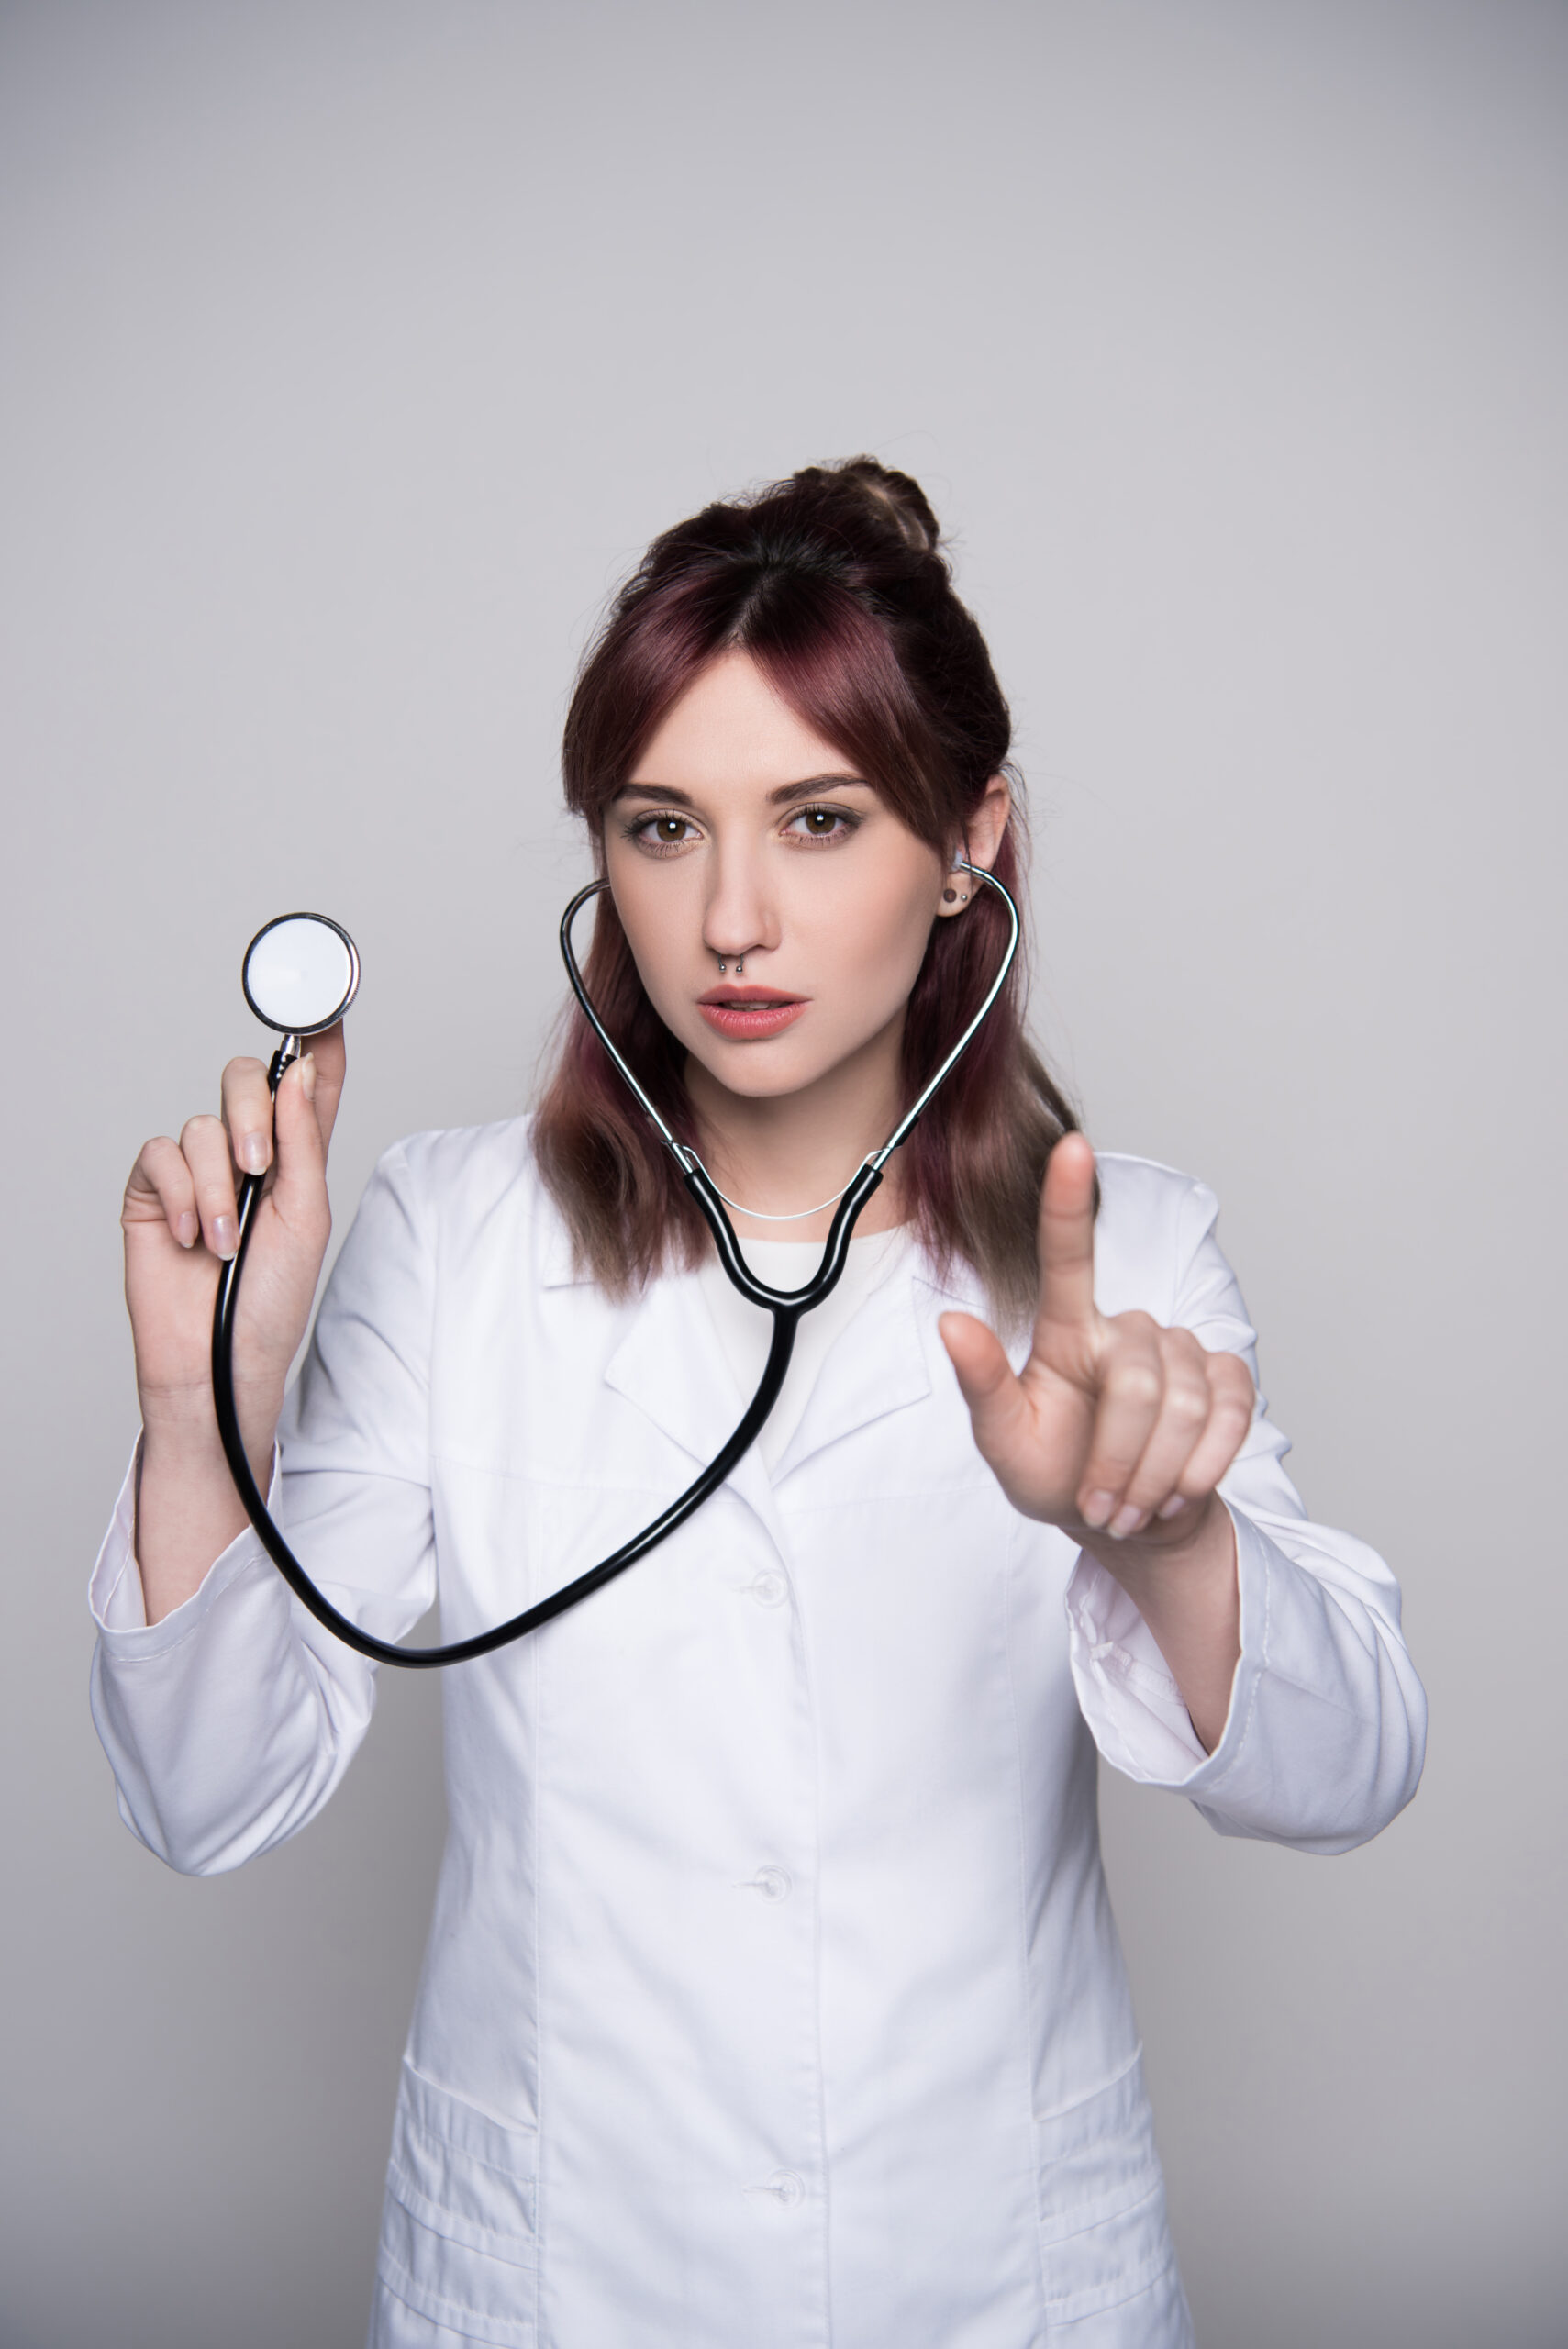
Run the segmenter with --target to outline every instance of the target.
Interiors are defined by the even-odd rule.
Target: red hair
[[[792,710],[845,755],[908,827],[946,858],[957,851],[990,778],[1006,768],[1011,718],[976,623],[954,593],[932,511],[914,481],[862,457],[833,468],[811,467],[752,496],[717,503],[659,537],[615,604],[580,673],[563,734],[564,795],[601,843],[604,817],[663,716],[716,657],[732,649],[747,651]],[[1023,1034],[1018,963],[988,1020],[897,1156],[902,1197],[919,1239],[940,1267],[965,1259],[1006,1313],[1033,1310],[1038,1197],[1050,1148],[1077,1120]],[[708,1235],[673,1163],[574,1005],[536,1117],[533,1145],[544,1178],[568,1222],[578,1259],[610,1293],[627,1294],[675,1259],[699,1262]],[[998,964],[1009,927],[1001,899],[982,885],[961,918],[936,920],[906,1010],[903,1041],[905,1101],[912,1099],[971,1018]],[[684,1054],[647,998],[612,901],[602,895],[584,974],[605,1025],[681,1140],[698,1144],[684,1077]],[[1014,817],[995,860],[996,876],[1018,897],[1023,888]]]

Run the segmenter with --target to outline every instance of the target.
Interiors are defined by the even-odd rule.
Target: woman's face
[[[748,655],[732,651],[715,662],[668,712],[604,820],[607,878],[642,981],[658,1014],[696,1063],[728,1093],[758,1100],[797,1094],[859,1062],[895,1082],[904,1008],[951,882],[944,859],[905,825],[842,756],[783,702]],[[995,842],[984,826],[976,860],[988,862]]]

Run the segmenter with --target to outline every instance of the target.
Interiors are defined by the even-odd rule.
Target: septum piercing
[[[736,960],[735,970],[737,976],[743,975],[744,966],[744,956]],[[719,958],[718,965],[721,975],[725,974],[727,971],[727,961],[723,958]]]

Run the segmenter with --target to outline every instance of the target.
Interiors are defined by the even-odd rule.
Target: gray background
[[[139,1140],[211,1102],[222,1059],[258,1041],[235,984],[239,946],[275,910],[319,904],[355,930],[367,970],[334,1184],[341,1219],[388,1139],[521,1106],[559,992],[553,928],[582,855],[555,810],[555,743],[573,663],[602,599],[656,527],[745,482],[870,447],[928,484],[1014,700],[1037,829],[1038,1028],[1102,1142],[1167,1159],[1214,1183],[1308,1504],[1391,1557],[1433,1704],[1432,1756],[1417,1806],[1373,1847],[1330,1864],[1215,1837],[1178,1803],[1107,1782],[1103,1808],[1186,2277],[1205,2349],[1560,2342],[1568,2324],[1562,2172],[1561,950],[1566,9],[1521,0],[1151,0],[821,6],[53,3],[0,8],[6,1083],[4,2101],[0,2332],[8,2349],[354,2349],[364,2323],[384,2140],[441,1831],[435,1685],[389,1675],[374,1734],[329,1814],[284,1853],[210,1884],[170,1876],[125,1835],[86,1717],[84,1579],[135,1425],[115,1209]]]

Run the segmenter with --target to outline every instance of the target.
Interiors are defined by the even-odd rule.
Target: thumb
[[[1028,1407],[1020,1383],[1014,1373],[1000,1341],[985,1324],[966,1313],[950,1312],[940,1317],[939,1330],[970,1413],[975,1442],[984,1457],[994,1464]]]
[[[326,1148],[315,1103],[317,1067],[314,1053],[308,1052],[289,1065],[279,1085],[274,1103],[274,1128],[277,1171],[272,1192],[272,1204],[286,1223],[295,1224],[319,1215],[325,1199]]]

